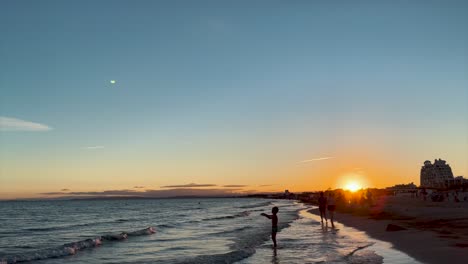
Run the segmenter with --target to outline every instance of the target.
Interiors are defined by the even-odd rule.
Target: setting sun
[[[361,189],[361,187],[358,183],[354,182],[352,182],[348,183],[345,187],[345,189],[350,190],[352,192],[354,192],[360,189]]]

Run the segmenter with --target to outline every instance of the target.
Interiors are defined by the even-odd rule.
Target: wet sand
[[[299,212],[299,218],[295,221],[287,228],[281,230],[278,234],[279,248],[272,251],[272,245],[271,241],[267,241],[261,246],[257,248],[255,254],[237,264],[271,263],[286,263],[290,264],[315,263],[354,264],[382,264],[380,263],[403,264],[409,263],[416,264],[424,264],[401,251],[393,249],[390,243],[372,238],[360,230],[344,225],[337,221],[335,228],[331,228],[330,224],[320,223],[320,217],[310,213],[310,206]]]
[[[424,263],[467,263],[468,259],[468,203],[459,203],[449,202],[437,203],[404,196],[386,196],[378,199],[371,208],[351,207],[346,207],[337,212],[335,219],[341,223],[366,232],[370,236],[380,240],[392,243],[395,248]],[[386,231],[388,223],[407,229],[399,231]],[[319,214],[318,209],[312,209],[310,213]]]

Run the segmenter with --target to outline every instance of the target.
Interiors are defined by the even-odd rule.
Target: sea
[[[275,200],[252,198],[222,198],[184,199],[143,199],[24,201],[0,201],[0,263],[41,263],[45,264],[68,263],[230,263],[252,264],[257,263],[419,263],[404,253],[393,249],[391,244],[371,238],[363,232],[340,224],[338,218],[334,228],[320,223],[320,218],[307,211],[315,207],[291,200]],[[279,207],[279,218],[278,247],[274,250],[270,237],[272,221],[259,214],[270,213],[273,206]]]

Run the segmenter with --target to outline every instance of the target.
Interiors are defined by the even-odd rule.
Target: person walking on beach
[[[324,217],[326,222],[327,220],[326,211],[327,199],[324,195],[324,191],[320,192],[320,197],[318,198],[319,208],[321,220],[322,224],[323,223],[323,219]]]
[[[330,218],[332,227],[334,227],[334,212],[336,208],[334,196],[333,192],[330,192],[327,201],[327,209],[329,213]]]
[[[272,240],[274,244],[274,248],[278,247],[277,246],[276,235],[278,231],[278,218],[277,214],[279,210],[276,206],[272,208],[272,215],[264,214],[266,213],[261,213],[261,215],[266,217],[267,218],[272,220],[272,230],[271,234]]]

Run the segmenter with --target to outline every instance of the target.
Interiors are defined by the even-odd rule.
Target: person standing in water
[[[324,195],[323,191],[319,193],[321,194],[320,195],[318,199],[320,215],[322,224],[323,223],[323,219],[324,217],[326,222],[327,221],[326,210],[327,203],[327,199]]]
[[[333,228],[334,226],[334,212],[336,208],[334,196],[333,192],[330,192],[327,201],[327,207],[329,214],[332,226]]]
[[[272,208],[272,215],[270,215],[263,213],[261,215],[266,217],[267,218],[272,220],[272,232],[271,234],[272,240],[274,244],[274,248],[278,247],[277,246],[276,235],[278,231],[278,218],[277,214],[279,210],[276,206]]]

